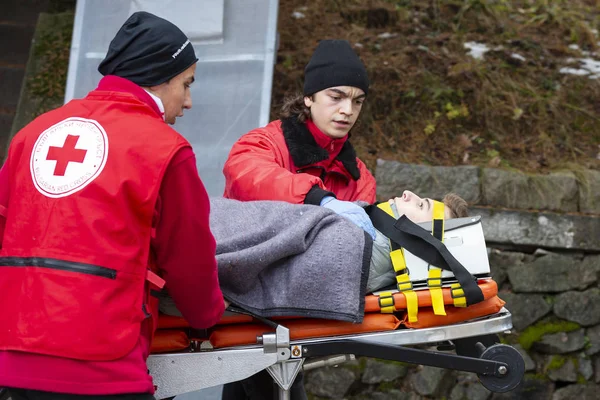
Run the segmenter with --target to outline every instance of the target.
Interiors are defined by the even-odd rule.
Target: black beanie
[[[115,75],[129,80],[141,86],[154,86],[165,82],[184,71],[198,61],[192,45],[187,37],[177,26],[166,20],[147,12],[136,12],[130,16],[117,33],[111,42],[105,59],[99,64],[98,71],[103,75]]]
[[[360,88],[367,94],[369,85],[366,69],[357,55],[346,40],[322,40],[319,43],[305,69],[304,91],[304,95],[311,95],[317,92],[331,87],[340,86],[350,86]]]

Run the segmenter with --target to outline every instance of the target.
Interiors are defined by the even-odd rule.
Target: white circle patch
[[[32,151],[30,162],[30,169],[33,182],[37,190],[47,197],[56,198],[68,196],[82,189],[94,180],[102,171],[105,165],[108,153],[108,140],[105,130],[96,120],[74,117],[70,117],[56,124],[44,131],[37,140]]]

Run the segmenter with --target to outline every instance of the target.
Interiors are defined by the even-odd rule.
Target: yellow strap
[[[428,275],[428,285],[431,297],[433,310],[435,315],[446,315],[444,305],[443,294],[441,286],[442,282],[441,276],[442,270],[435,267],[430,267]]]
[[[466,298],[464,292],[459,283],[455,283],[451,285],[451,293],[453,300],[454,306],[457,307],[467,307]]]
[[[379,303],[382,308],[385,307],[393,306],[394,304],[394,300],[392,294],[389,292],[383,292],[385,293],[380,293],[379,298]]]
[[[433,219],[444,220],[445,215],[444,212],[445,207],[444,203],[434,200],[433,201]]]
[[[408,273],[404,273],[396,276],[398,290],[405,295],[406,301],[406,306],[409,322],[417,322],[418,320],[417,316],[418,312],[418,298],[417,294],[413,290],[413,286]]]
[[[382,202],[377,205],[377,207],[381,209],[391,216],[394,217],[394,214],[392,210],[391,205],[389,202]]]
[[[406,264],[402,249],[398,249],[391,252],[390,251],[390,256],[395,273],[396,272],[400,272],[406,269]]]
[[[430,265],[428,275],[428,283],[433,309],[435,315],[446,315],[443,298],[442,288],[441,269]],[[432,235],[443,241],[444,239],[444,209],[445,207],[443,203],[438,201],[433,201],[433,210]]]
[[[380,308],[382,313],[393,313],[395,310],[395,303],[392,292],[381,292],[379,295],[379,300],[378,298]]]
[[[408,272],[403,252],[403,249],[398,249],[389,253],[396,276],[398,290],[405,295],[409,322],[413,323],[418,321],[417,315],[418,313],[418,298],[416,293],[412,290],[413,288]],[[378,207],[390,215],[394,216],[391,206],[389,202],[378,203]],[[395,306],[391,306],[392,311],[390,311],[388,306],[384,311],[384,307],[381,307],[381,313],[387,313],[392,312],[395,310]],[[380,295],[380,306],[381,304],[381,293]]]
[[[408,319],[410,323],[419,321],[417,317],[418,311],[418,299],[417,294],[413,291],[406,291],[402,292],[406,298],[407,309]]]
[[[444,203],[433,200],[433,208],[432,231],[432,235],[438,239],[443,242],[444,240],[444,216],[445,212],[444,211],[445,207]]]

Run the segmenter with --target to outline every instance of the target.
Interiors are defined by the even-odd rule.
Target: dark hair
[[[461,197],[454,193],[449,193],[444,196],[442,201],[446,207],[450,210],[450,218],[460,218],[469,216],[468,211],[468,203]]]
[[[310,108],[305,105],[304,101],[304,97],[311,97],[313,96],[305,96],[299,93],[295,95],[288,97],[284,99],[284,103],[281,108],[280,113],[280,118],[288,118],[293,116],[297,116],[297,121],[303,123],[310,118]]]

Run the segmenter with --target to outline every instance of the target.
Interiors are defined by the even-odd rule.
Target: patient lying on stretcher
[[[344,320],[355,322],[362,320],[362,304],[365,294],[395,283],[395,275],[390,258],[390,241],[378,230],[374,241],[359,228],[344,218],[322,207],[267,201],[242,202],[220,198],[211,198],[211,228],[217,242],[217,257],[220,283],[225,297],[233,303],[263,317],[292,315]],[[415,223],[431,221],[435,202],[428,198],[422,198],[407,190],[388,202],[395,218],[404,215]],[[444,219],[467,216],[467,203],[456,194],[449,194],[442,199]],[[169,296],[161,299],[161,312],[171,315],[180,315]]]
[[[373,247],[371,256],[370,269],[366,292],[372,292],[395,283],[395,274],[390,257],[390,242],[388,238],[380,232],[376,230],[376,237],[373,243]],[[413,222],[418,223],[432,221],[435,201],[429,198],[422,198],[410,191],[405,190],[401,196],[389,200],[393,212],[396,219],[404,215]],[[453,193],[449,193],[443,198],[442,202],[444,205],[444,219],[468,217],[468,207],[466,201],[459,196]]]

